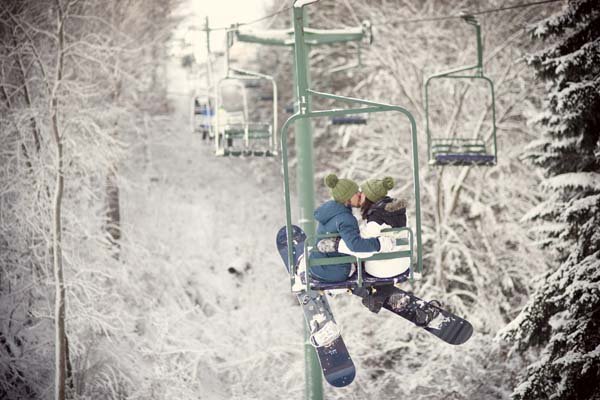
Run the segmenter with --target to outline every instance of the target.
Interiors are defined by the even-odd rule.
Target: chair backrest
[[[245,124],[245,116],[243,111],[232,111],[227,113],[225,120],[225,124],[228,125],[236,125],[241,124],[241,125]]]

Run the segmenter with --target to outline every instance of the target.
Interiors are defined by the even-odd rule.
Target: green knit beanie
[[[325,179],[326,186],[330,188],[331,194],[334,200],[340,203],[345,203],[352,198],[353,195],[359,191],[358,186],[354,181],[347,179],[340,179],[334,174],[329,174]]]
[[[394,186],[394,181],[392,177],[386,177],[382,180],[374,179],[368,180],[364,182],[361,186],[362,192],[366,195],[367,199],[374,203],[380,200],[387,195],[388,190],[392,189]]]

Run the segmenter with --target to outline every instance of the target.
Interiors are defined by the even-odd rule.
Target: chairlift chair
[[[277,155],[277,146],[275,132],[277,128],[277,86],[274,78],[268,75],[230,67],[229,48],[234,44],[234,34],[238,27],[234,25],[226,34],[225,58],[226,66],[226,74],[224,78],[220,79],[216,87],[216,105],[217,111],[215,130],[217,137],[215,141],[215,155],[220,156],[264,156],[271,157]],[[256,122],[249,119],[247,88],[261,88],[261,80],[270,82],[273,94],[269,96],[272,103],[272,121],[267,122],[263,121]],[[221,110],[222,92],[223,85],[228,82],[234,82],[238,87],[242,95],[243,113],[223,118],[224,114]]]
[[[273,156],[277,155],[274,131],[277,123],[276,104],[276,92],[277,88],[273,78],[245,71],[232,69],[237,74],[231,74],[220,80],[217,86],[217,104],[216,131],[218,138],[215,142],[217,156]],[[244,82],[249,79],[264,79],[272,82],[273,92],[273,120],[268,122],[261,121],[257,122],[251,121],[249,117],[247,87]],[[242,94],[243,110],[232,113],[224,113],[222,109],[222,88],[226,82],[234,82]]]
[[[289,128],[297,121],[309,121],[315,118],[329,118],[361,116],[374,113],[387,112],[397,112],[407,117],[410,123],[412,166],[412,177],[414,193],[414,205],[415,231],[408,227],[395,229],[391,233],[397,232],[406,236],[397,244],[408,245],[409,249],[401,252],[387,253],[378,253],[364,259],[351,256],[346,256],[311,259],[309,254],[320,237],[314,234],[313,228],[315,221],[308,214],[301,217],[308,228],[306,233],[307,237],[303,250],[308,272],[314,265],[323,265],[342,264],[356,262],[359,270],[356,279],[333,283],[314,282],[309,276],[305,277],[306,293],[310,293],[321,288],[329,290],[337,289],[354,290],[369,290],[379,285],[387,285],[400,282],[408,278],[413,279],[422,273],[422,244],[417,126],[413,115],[406,109],[400,106],[320,92],[309,88],[305,73],[307,66],[301,61],[306,59],[305,46],[301,44],[311,32],[303,28],[301,6],[296,2],[294,10],[294,49],[298,75],[303,77],[297,80],[298,100],[296,112],[282,124],[280,138],[283,173],[286,223],[287,249],[290,283],[293,289],[296,280],[297,266],[294,262],[295,250],[293,243],[293,232],[290,189],[288,143]],[[363,267],[366,260],[386,260],[395,258],[409,258],[411,266],[408,273],[391,278],[374,278],[366,276]],[[311,110],[310,104],[315,97],[342,102],[346,104],[350,104],[350,108],[323,110]],[[363,24],[360,32],[355,32],[352,40],[357,39],[362,40],[369,31],[370,26]],[[325,38],[319,41],[315,39],[315,43],[323,43],[334,38],[339,42],[340,32]]]
[[[198,132],[202,134],[202,139],[205,140],[210,137],[212,138],[214,135],[212,131],[213,119],[215,112],[212,100],[209,96],[195,96],[192,102],[191,123],[193,132]]]
[[[428,160],[430,165],[441,166],[492,166],[497,164],[497,157],[495,98],[493,81],[483,74],[483,59],[481,29],[477,20],[471,15],[463,16],[464,21],[475,28],[477,43],[477,65],[461,67],[433,75],[427,78],[424,84],[426,128],[428,151]],[[429,85],[433,79],[479,79],[487,83],[491,96],[492,123],[491,140],[489,144],[480,136],[469,138],[456,133],[449,137],[436,137],[430,130],[430,116]]]
[[[308,88],[307,92],[314,97],[318,97],[342,101],[353,104],[357,103],[367,107],[357,107],[345,109],[310,111],[295,114],[288,119],[281,128],[282,159],[284,178],[284,194],[286,202],[286,222],[288,243],[291,243],[292,235],[291,210],[287,140],[288,127],[294,122],[299,119],[322,117],[349,117],[364,114],[395,111],[407,116],[411,124],[411,131],[413,171],[413,184],[415,199],[415,231],[410,227],[395,228],[385,230],[385,235],[393,235],[396,239],[396,244],[409,248],[403,250],[386,253],[378,253],[365,258],[348,255],[322,258],[310,258],[311,253],[316,251],[315,244],[321,238],[338,236],[336,235],[315,235],[310,232],[306,232],[307,236],[304,246],[304,255],[308,272],[311,267],[355,263],[357,267],[357,273],[345,281],[337,282],[322,282],[311,278],[306,273],[303,279],[303,283],[307,292],[318,290],[373,290],[378,286],[398,284],[421,274],[422,270],[422,257],[419,178],[418,161],[418,152],[416,132],[416,122],[411,113],[401,107],[359,99],[318,92]],[[365,262],[391,259],[406,259],[410,260],[411,267],[405,272],[389,278],[379,278],[368,275],[365,271]],[[288,245],[288,265],[292,266],[290,270],[290,279],[293,287],[296,277],[296,268],[293,264],[294,246]]]
[[[294,114],[295,107],[293,102],[288,104],[284,107],[284,111],[288,114]]]

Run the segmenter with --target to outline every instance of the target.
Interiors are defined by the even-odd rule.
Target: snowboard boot
[[[433,320],[439,315],[441,306],[440,302],[436,300],[431,300],[422,307],[418,307],[414,310],[415,314],[414,322],[416,326],[425,327]]]
[[[376,288],[374,287],[363,296],[362,303],[364,306],[368,308],[371,312],[375,313],[379,312],[390,295],[392,295],[393,287],[383,286],[385,287]]]
[[[410,304],[410,296],[406,295],[403,293],[394,293],[386,300],[390,307],[391,307],[396,311],[400,311]]]
[[[341,334],[340,330],[336,323],[332,321],[328,321],[323,325],[321,327],[319,321],[312,325],[313,320],[311,323],[311,331],[313,331],[310,337],[311,344],[315,347],[324,347],[329,345],[335,341]]]
[[[306,289],[306,284],[304,283],[306,278],[306,265],[304,261],[304,255],[301,255],[298,260],[298,264],[295,277],[294,278],[294,284],[291,290],[294,294],[302,291]]]

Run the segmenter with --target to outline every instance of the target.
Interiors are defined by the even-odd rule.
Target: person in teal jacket
[[[314,217],[318,223],[317,234],[331,234],[338,233],[345,242],[350,250],[357,252],[377,252],[381,250],[387,250],[393,246],[393,240],[387,237],[373,238],[362,238],[356,218],[352,215],[352,207],[360,207],[364,201],[365,197],[359,190],[358,186],[354,181],[347,179],[340,179],[334,174],[330,174],[325,179],[326,186],[330,188],[330,192],[333,199],[326,202],[315,210]],[[310,272],[311,276],[319,281],[330,282],[337,282],[346,280],[354,273],[353,264],[336,264],[324,266],[312,266]],[[316,251],[311,254],[310,258],[337,257],[345,255],[335,252],[323,253]]]

